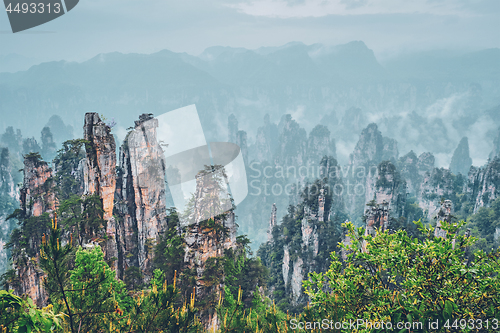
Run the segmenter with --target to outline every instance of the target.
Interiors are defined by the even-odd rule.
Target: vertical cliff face
[[[310,132],[307,143],[307,161],[309,165],[318,165],[321,160],[324,156],[331,156],[336,158],[336,152],[335,141],[330,138],[330,132],[326,126],[318,125]]]
[[[248,150],[247,135],[246,131],[240,130],[238,128],[238,122],[233,113],[228,118],[228,141],[236,144],[240,147],[241,151],[245,164],[248,164],[249,153]]]
[[[269,114],[264,117],[264,126],[258,128],[255,140],[255,144],[250,148],[250,160],[254,160],[258,162],[266,161],[271,162],[273,159],[273,155],[277,149],[278,139],[278,129],[276,124],[270,122]]]
[[[275,202],[272,207],[270,220],[269,223],[267,234],[267,241],[270,242],[272,241],[273,237],[272,232],[277,223],[277,208]]]
[[[450,165],[450,170],[455,174],[468,175],[470,168],[472,165],[472,159],[470,158],[469,149],[468,138],[464,136],[461,140],[459,144],[454,152]]]
[[[404,214],[404,209],[406,202],[407,188],[407,184],[404,178],[400,174],[395,165],[389,161],[384,161],[377,166],[377,175],[367,179],[366,202],[367,203],[374,199],[376,204],[386,203],[388,207],[391,211],[394,217],[398,217]]]
[[[224,272],[216,268],[221,264],[218,260],[224,256],[226,250],[236,247],[237,226],[232,204],[226,187],[227,179],[223,167],[219,166],[213,166],[199,172],[196,177],[196,191],[193,197],[191,210],[187,212],[190,222],[186,228],[185,239],[185,251],[184,262],[189,271],[194,272],[196,299],[204,302],[199,314],[206,327],[218,327],[217,315],[212,313],[219,296],[223,292],[222,283],[212,283],[213,279],[225,280],[219,275]],[[225,211],[221,215],[219,211]]]
[[[148,279],[152,273],[153,247],[159,234],[165,230],[166,226],[165,168],[163,151],[156,137],[156,130],[158,126],[158,121],[148,115],[142,115],[139,121],[136,121],[134,130],[128,134],[120,150],[120,164],[116,189],[116,197],[115,212],[118,217],[117,227],[118,265],[121,270],[120,275],[127,267],[134,266],[139,267]]]
[[[314,271],[321,271],[327,268],[329,255],[336,247],[341,238],[340,224],[344,222],[347,217],[344,212],[343,193],[342,194],[343,185],[337,162],[334,158],[324,157],[320,163],[320,177],[315,182],[307,184],[300,195],[300,203],[289,207],[288,212],[284,217],[281,224],[276,224],[274,205],[271,214],[271,218],[269,223],[268,242],[262,245],[259,252],[264,264],[270,269],[272,280],[268,290],[279,291],[283,294],[277,301],[284,299],[293,307],[299,308],[308,300],[302,290],[302,281],[307,278],[308,273]]]
[[[20,191],[20,200],[21,208],[26,216],[39,216],[45,212],[52,212],[56,206],[56,201],[55,192],[53,188],[52,170],[47,163],[39,159],[33,155],[27,155],[24,160],[24,170],[23,168],[24,178],[23,185]]]
[[[400,178],[394,166],[398,158],[397,142],[395,140],[383,137],[376,124],[372,123],[362,131],[357,144],[353,152],[350,156],[350,161],[348,167],[348,179],[346,200],[348,209],[353,219],[359,218],[364,214],[365,205],[375,197],[378,203],[384,200],[395,201],[402,189],[406,185]],[[381,177],[377,174],[381,169],[385,174]],[[379,166],[383,161],[383,165]]]
[[[464,190],[468,197],[468,199],[474,203],[474,213],[476,213],[480,207],[488,207],[490,203],[500,196],[500,157],[495,157],[484,167],[479,168],[475,167],[472,167],[468,175],[468,181]]]
[[[20,206],[23,215],[27,218],[40,216],[44,213],[52,213],[56,208],[57,200],[55,192],[52,170],[47,163],[41,160],[37,154],[27,154],[24,159],[24,167],[23,171],[24,175],[23,185],[20,191]],[[37,266],[39,253],[38,249],[41,241],[40,236],[36,233],[30,236],[28,251],[24,250],[13,258],[14,265],[19,282],[18,294],[26,294],[30,297],[40,306],[45,306],[48,296],[44,289],[42,280],[44,276],[43,271]]]
[[[437,213],[436,220],[435,237],[437,237],[446,238],[447,232],[441,228],[442,224],[443,220],[444,221],[448,224],[452,222],[452,202],[449,200],[444,200],[441,205],[439,212]]]
[[[424,176],[419,194],[417,196],[420,206],[426,213],[429,220],[432,219],[441,207],[441,199],[444,198],[452,197],[455,192],[455,178],[449,169],[439,168],[434,168],[431,172],[427,172]]]
[[[402,178],[406,180],[407,187],[407,191],[410,195],[415,196],[419,193],[425,174],[432,171],[434,167],[435,160],[433,155],[429,153],[422,153],[418,158],[412,150],[409,153],[399,159],[397,166]]]
[[[276,164],[283,166],[300,166],[305,165],[306,158],[307,135],[305,130],[299,126],[299,125],[296,121],[292,119],[291,115],[287,114],[282,117],[278,127],[279,133],[279,141],[276,159]]]
[[[106,220],[106,232],[108,239],[103,245],[106,259],[117,258],[118,254],[116,240],[116,224],[113,216],[113,212],[116,184],[116,144],[110,128],[102,121],[97,113],[86,113],[83,130],[84,139],[88,141],[86,145],[86,157],[81,164],[82,166],[84,195],[91,195],[95,194],[99,195],[102,201],[104,214],[103,218]],[[113,261],[114,269],[118,268],[116,261]]]
[[[84,139],[90,142],[86,147],[87,158],[85,165],[85,176],[84,181],[85,187],[84,194],[99,194],[103,200],[104,219],[108,220],[111,219],[113,211],[114,195],[116,184],[116,146],[113,135],[110,133],[110,129],[99,117],[98,113],[88,113],[85,115],[84,132]]]
[[[7,222],[6,218],[18,205],[19,196],[13,178],[13,172],[9,154],[9,148],[0,148],[0,276],[6,271],[8,262],[8,254],[5,245],[9,238],[10,233],[13,229],[15,225],[15,222],[11,220]]]

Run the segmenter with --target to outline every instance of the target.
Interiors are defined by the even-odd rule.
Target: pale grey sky
[[[165,49],[197,55],[207,47],[217,45],[253,48],[282,45],[291,41],[300,41],[306,43],[342,44],[353,40],[363,40],[381,59],[401,52],[435,49],[456,49],[473,50],[496,47],[500,47],[500,0],[282,0],[150,0],[146,1],[130,0],[81,0],[77,7],[67,14],[53,21],[27,31],[15,34],[11,33],[6,13],[0,13],[0,54],[16,53],[42,60],[63,59],[81,61],[102,53],[115,51],[149,53]]]

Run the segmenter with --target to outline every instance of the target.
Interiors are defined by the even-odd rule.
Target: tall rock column
[[[437,220],[435,232],[435,237],[437,237],[446,238],[447,232],[441,228],[442,223],[444,220],[447,224],[451,223],[452,211],[452,202],[449,200],[444,200],[440,209],[437,215]]]
[[[106,226],[106,233],[109,238],[104,246],[104,250],[106,259],[117,259],[118,253],[116,242],[116,224],[113,216],[113,212],[116,183],[116,145],[110,127],[103,122],[97,113],[86,113],[84,125],[84,139],[90,143],[86,145],[86,158],[83,165],[84,183],[84,195],[99,195],[102,201],[104,214],[103,218],[107,221]],[[117,271],[118,263],[114,260],[114,267]]]
[[[7,221],[6,218],[18,205],[19,196],[15,186],[9,154],[9,148],[0,148],[0,276],[6,271],[8,263],[7,249],[4,248],[9,238],[10,233],[15,226],[15,222],[12,220]]]
[[[86,147],[87,156],[84,181],[85,185],[84,194],[96,194],[100,195],[103,201],[104,219],[108,220],[112,219],[114,199],[114,194],[116,186],[116,146],[114,138],[110,132],[110,128],[102,121],[97,113],[86,113],[84,127],[84,139],[90,142]]]
[[[472,165],[472,160],[469,153],[469,149],[468,138],[464,136],[461,140],[459,144],[454,152],[450,165],[450,170],[455,174],[461,173],[463,175],[468,175],[470,168]]]
[[[201,307],[200,318],[206,327],[217,328],[218,322],[216,313],[212,313],[220,294],[223,290],[222,285],[224,278],[221,271],[205,273],[207,268],[214,269],[217,265],[217,259],[223,257],[225,250],[236,247],[237,225],[235,221],[235,215],[227,193],[224,187],[225,177],[224,168],[216,166],[199,172],[196,176],[196,191],[194,195],[192,211],[188,212],[190,223],[187,227],[185,238],[185,254],[184,261],[187,267],[195,273],[195,283],[196,299],[203,300],[205,304]],[[212,212],[221,212],[222,207],[223,214]],[[206,264],[210,261],[211,265]]]
[[[24,177],[23,186],[20,191],[20,207],[25,217],[39,216],[46,212],[51,214],[56,208],[56,199],[52,179],[53,174],[51,168],[35,154],[27,154],[24,159]],[[45,306],[47,301],[48,296],[43,286],[43,281],[44,273],[38,266],[39,247],[42,238],[36,239],[40,236],[36,235],[30,239],[28,251],[31,255],[23,251],[20,256],[12,258],[20,284],[20,289],[15,291],[19,294],[26,294],[34,300],[38,306]]]
[[[166,216],[165,169],[163,150],[158,141],[156,132],[159,121],[148,114],[143,114],[135,124],[134,130],[128,134],[120,150],[120,162],[116,201],[116,214],[119,218],[118,236],[119,248],[119,253],[118,257],[119,265],[123,270],[131,266],[139,267],[145,275],[146,282],[150,278],[152,271],[153,249],[158,236],[166,229]]]

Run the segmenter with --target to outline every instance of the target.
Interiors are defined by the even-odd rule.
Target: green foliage
[[[39,216],[26,216],[23,210],[17,208],[12,214],[7,217],[7,220],[16,219],[19,225],[17,228],[12,231],[10,239],[6,246],[12,251],[12,257],[22,259],[26,257],[30,258],[36,256],[41,243],[42,235],[48,232],[50,224],[50,217],[48,213],[44,213]]]
[[[58,152],[54,160],[54,164],[56,167],[56,177],[55,175],[58,191],[58,196],[61,201],[70,198],[73,194],[78,192],[79,188],[79,185],[75,176],[73,175],[77,172],[81,159],[85,157],[84,146],[89,145],[88,141],[81,139],[79,139],[64,141],[63,146]]]
[[[103,218],[104,213],[102,200],[97,193],[93,195],[83,196],[73,195],[59,204],[59,214],[62,218],[62,224],[66,230],[69,230],[74,233],[80,246],[92,239],[99,241],[108,236],[105,233],[107,221]]]
[[[193,303],[176,308],[175,306],[178,302],[179,294],[179,290],[173,285],[168,285],[165,275],[161,270],[157,269],[154,273],[151,283],[151,288],[135,297],[133,304],[128,314],[123,317],[120,332],[142,332],[146,333],[153,332],[183,332],[187,333],[194,332],[203,332],[203,328],[201,324],[195,316],[197,311]]]
[[[269,333],[280,332],[290,332],[287,328],[287,315],[280,311],[274,304],[271,306],[263,301],[260,294],[257,289],[253,294],[252,308],[245,308],[242,298],[242,291],[240,288],[235,299],[227,286],[224,291],[225,296],[223,304],[217,307],[217,314],[221,324],[220,332],[250,333],[257,332]]]
[[[467,225],[471,230],[471,234],[481,239],[473,245],[472,250],[482,250],[486,252],[489,252],[500,246],[500,239],[495,239],[495,235],[498,229],[500,229],[500,198],[498,198],[491,203],[490,207],[482,207],[478,209],[477,213],[470,216],[467,220]]]
[[[166,222],[167,226],[166,232],[160,236],[156,246],[154,249],[154,267],[162,270],[164,273],[169,284],[173,283],[174,276],[176,271],[180,273],[182,268],[184,256],[184,246],[185,246],[178,214],[175,209],[171,208],[169,211]]]
[[[68,300],[70,307],[74,314],[76,327],[81,327],[80,331],[87,332],[98,332],[102,329],[103,323],[113,326],[117,325],[124,310],[130,307],[132,301],[126,292],[125,284],[121,281],[115,278],[115,272],[111,270],[104,260],[104,255],[99,245],[87,250],[80,248],[76,251],[75,268],[70,271],[69,282],[71,287],[68,291]]]
[[[314,321],[326,319],[338,322],[360,319],[372,322],[390,322],[395,328],[398,321],[423,322],[423,331],[430,331],[427,325],[429,320],[438,320],[441,324],[440,332],[450,331],[442,327],[448,319],[455,320],[492,320],[500,318],[500,267],[498,263],[500,251],[488,254],[477,252],[473,261],[469,262],[466,249],[475,241],[473,237],[456,236],[452,239],[456,232],[464,223],[452,224],[443,223],[442,228],[447,231],[447,239],[433,237],[434,229],[418,222],[420,232],[427,236],[424,241],[409,237],[405,231],[400,230],[392,234],[385,232],[378,232],[375,237],[365,236],[363,228],[355,229],[351,223],[347,224],[352,244],[341,246],[351,252],[344,266],[333,252],[329,270],[324,273],[311,273],[304,286],[311,300],[311,308],[304,311],[305,321]],[[462,327],[461,332],[475,331]],[[372,330],[360,330],[360,332],[367,332]]]
[[[39,152],[30,152],[25,155],[24,154],[24,159],[32,163],[36,166],[38,166],[42,164],[43,163],[47,163],[43,161],[42,157]]]
[[[39,310],[33,303],[32,299],[28,298],[24,299],[15,295],[10,291],[0,290],[0,332],[4,333],[16,332],[20,333],[39,332],[49,332],[61,327],[62,314],[55,315],[50,305],[47,307]]]
[[[287,247],[290,255],[290,260],[294,262],[299,256],[304,262],[302,269],[306,272],[316,270],[323,271],[328,268],[331,252],[337,250],[337,245],[342,236],[341,223],[347,219],[347,215],[337,209],[330,215],[332,196],[327,185],[328,179],[318,180],[306,186],[301,195],[302,201],[297,206],[290,205],[287,213],[283,218],[281,224],[275,226],[272,231],[273,241],[262,244],[257,253],[263,264],[269,271],[269,278],[268,285],[272,291],[272,296],[280,310],[295,313],[300,312],[307,302],[306,297],[301,297],[296,305],[292,307],[290,284],[286,288],[284,280],[290,277],[283,277],[283,266],[284,248]],[[311,248],[303,248],[302,226],[304,218],[318,236],[318,253],[313,255]],[[326,218],[331,215],[330,220],[322,221],[311,219],[309,215],[305,216],[304,210],[309,210],[311,214],[318,214],[320,189],[324,189],[325,199],[324,213]]]

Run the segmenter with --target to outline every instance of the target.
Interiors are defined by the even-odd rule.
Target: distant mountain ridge
[[[329,115],[345,124],[351,124],[349,110],[361,110],[356,115],[355,127],[360,128],[374,121],[395,130],[413,118],[435,114],[432,108],[443,108],[448,98],[454,102],[450,116],[429,121],[433,124],[451,122],[465,132],[487,110],[491,110],[500,104],[500,49],[493,49],[463,54],[419,54],[402,57],[380,64],[373,52],[361,41],[354,41],[343,45],[331,46],[294,42],[278,47],[264,47],[253,50],[218,46],[207,48],[199,57],[165,50],[150,54],[124,54],[116,52],[98,55],[82,63],[59,61],[43,63],[17,73],[0,73],[0,131],[11,125],[26,134],[37,133],[50,116],[58,115],[68,124],[76,128],[81,127],[82,113],[93,110],[110,118],[115,118],[122,132],[140,114],[145,112],[157,115],[190,104],[196,104],[209,141],[217,141],[226,137],[225,120],[229,114],[234,113],[250,134],[254,134],[266,114],[276,121],[284,114],[290,113],[310,131],[324,117]],[[468,133],[439,143],[440,153],[451,153],[460,138]],[[335,133],[351,134],[356,129],[332,122],[329,129]],[[406,149],[433,150],[424,139],[424,147],[417,149],[414,133],[409,139]],[[400,138],[409,132],[402,130],[395,136],[403,147],[407,143]],[[449,131],[439,135],[449,136]]]

